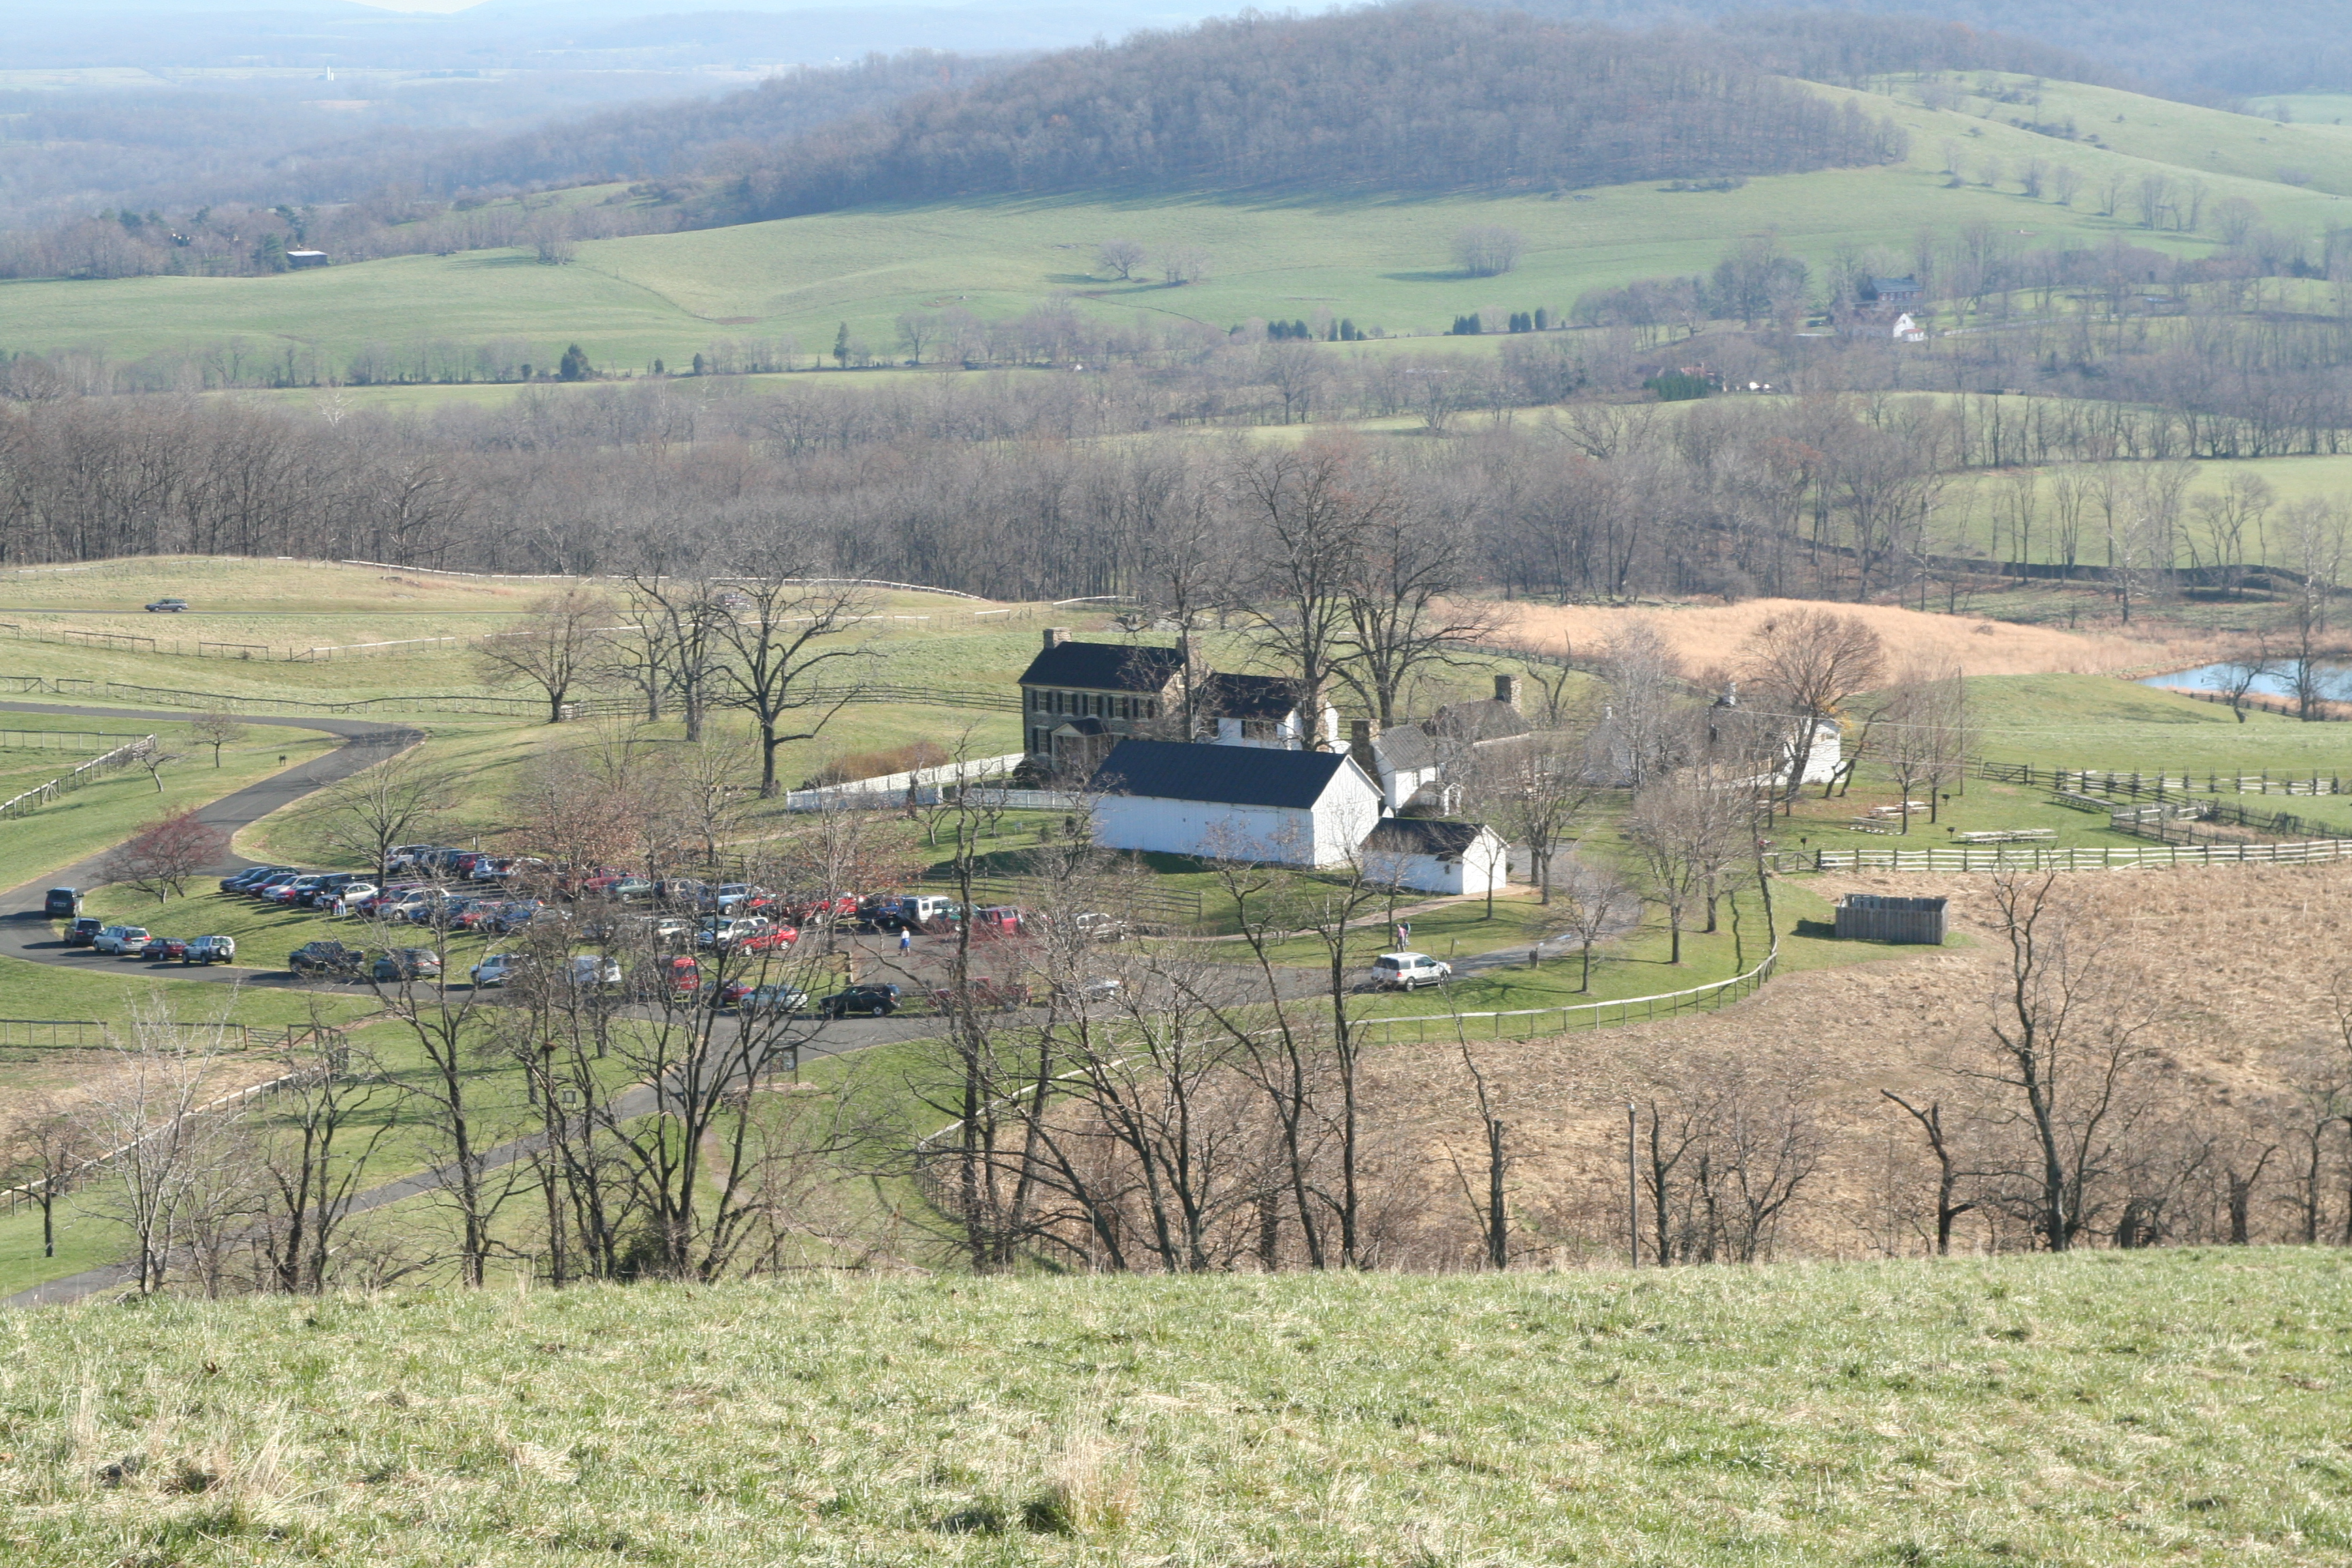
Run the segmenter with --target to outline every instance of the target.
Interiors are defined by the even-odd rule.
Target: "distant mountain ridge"
[[[727,178],[712,216],[735,220],[768,218],[870,203],[1084,188],[1303,186],[1416,190],[1600,184],[1653,178],[1729,178],[1880,162],[1901,153],[1903,134],[1889,121],[1836,106],[1745,63],[1722,37],[1701,33],[1644,34],[1543,23],[1518,13],[1419,3],[1303,18],[1248,15],[1108,46],[1060,52],[963,89],[929,94],[784,141]]]

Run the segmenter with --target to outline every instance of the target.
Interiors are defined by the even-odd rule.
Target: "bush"
[[[798,787],[805,789],[824,787],[940,765],[950,759],[945,749],[934,742],[919,741],[898,748],[845,754],[823,765]]]

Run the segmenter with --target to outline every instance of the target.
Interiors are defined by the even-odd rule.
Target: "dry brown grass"
[[[2078,633],[1960,616],[1936,615],[1877,605],[1832,605],[1789,599],[1757,599],[1732,605],[1697,605],[1637,608],[1513,604],[1505,637],[1559,651],[1591,655],[1631,622],[1648,618],[1692,671],[1736,667],[1741,644],[1764,622],[1778,615],[1822,607],[1861,618],[1880,633],[1891,665],[1955,663],[1969,676],[2109,672],[2189,667],[2206,653],[2202,641],[2131,638],[2104,632]]]
[[[1621,1249],[1625,1097],[1650,1073],[1669,1080],[1718,1070],[1728,1060],[1819,1075],[1817,1110],[1832,1131],[1832,1157],[1782,1237],[1783,1256],[1850,1257],[1918,1248],[1908,1231],[1891,1248],[1887,1192],[1925,1193],[1915,1133],[1880,1092],[1951,1100],[1969,1092],[1949,1070],[1983,1039],[2004,946],[1989,925],[1990,877],[1824,877],[1817,889],[1951,897],[1955,926],[1976,943],[1884,962],[1786,975],[1732,1010],[1583,1036],[1476,1045],[1481,1068],[1502,1089],[1518,1190],[1533,1240],[1548,1215],[1564,1235],[1612,1237]],[[2061,879],[2122,925],[2121,939],[2178,1020],[2164,1031],[2158,1089],[2164,1113],[2227,1116],[2287,1094],[2290,1059],[2334,1026],[2320,1000],[2352,937],[2352,882],[2338,868],[2250,866],[2174,871],[2078,873]],[[1433,1045],[1376,1053],[1370,1100],[1397,1112],[1391,1123],[1442,1183],[1452,1183],[1449,1159],[1478,1148],[1471,1092],[1458,1050]],[[1986,1235],[1971,1224],[1966,1240],[1980,1247]]]

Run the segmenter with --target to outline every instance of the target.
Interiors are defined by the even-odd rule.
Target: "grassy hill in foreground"
[[[1632,1274],[891,1281],[829,1279],[739,1286],[149,1304],[20,1315],[0,1415],[0,1533],[15,1563],[2341,1563],[2352,1546],[2352,1468],[2343,1447],[2342,1253],[2243,1250]]]

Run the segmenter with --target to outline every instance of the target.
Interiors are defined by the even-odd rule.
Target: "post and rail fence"
[[[0,803],[0,818],[26,816],[79,788],[105,773],[128,765],[139,756],[153,748],[157,738],[152,733],[130,742],[78,765],[69,772]]]

